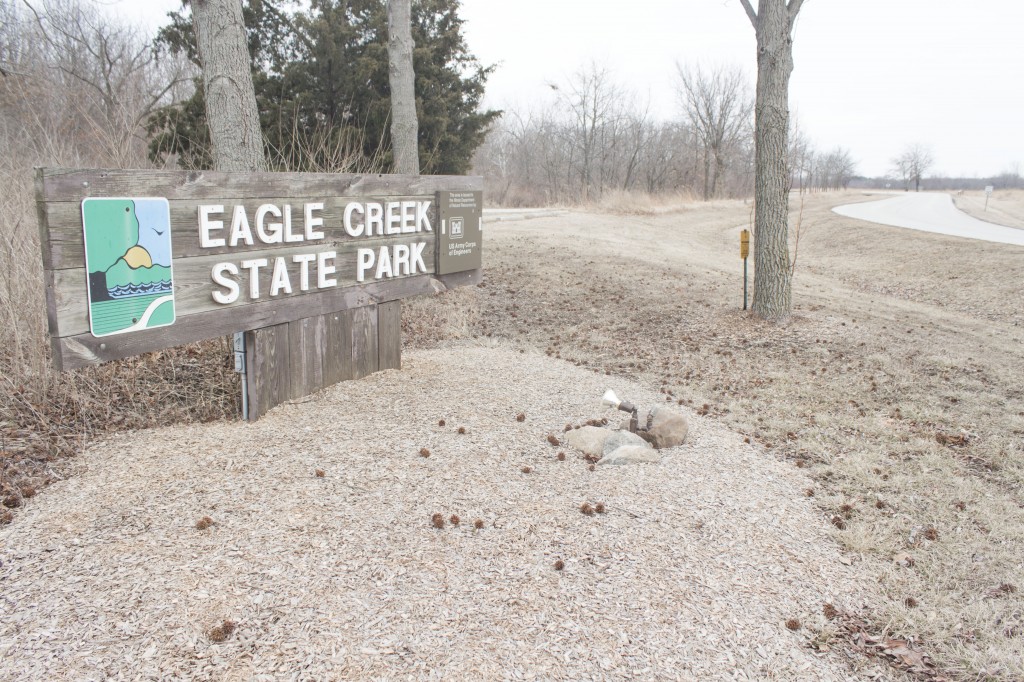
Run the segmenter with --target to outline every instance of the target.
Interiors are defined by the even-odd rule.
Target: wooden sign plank
[[[360,378],[379,370],[400,368],[400,300],[314,317],[259,329],[246,334],[247,353],[254,364],[248,374],[248,395],[250,419],[257,419],[278,404],[305,396],[345,379]],[[324,352],[309,353],[310,346]]]
[[[401,369],[401,302],[397,300],[378,304],[378,333],[379,369]]]
[[[323,354],[320,350],[324,348],[326,332],[323,314],[294,321],[288,323],[288,340],[291,390],[290,394],[293,399],[307,395],[318,390],[324,386],[323,375]]]
[[[377,306],[364,306],[353,311],[353,341],[352,350],[353,378],[358,379],[377,371],[379,367],[378,326]]]
[[[271,265],[257,269],[256,286],[261,298],[250,298],[251,281],[245,269],[237,275],[224,275],[239,287],[239,297],[230,303],[219,303],[211,296],[211,291],[221,289],[214,287],[210,279],[213,266],[225,260],[222,256],[207,256],[173,260],[176,310],[179,316],[187,316],[203,312],[255,305],[265,305],[268,301],[302,297],[329,290],[351,288],[361,284],[356,280],[357,266],[357,248],[370,248],[378,252],[381,247],[390,248],[399,241],[395,239],[375,239],[355,244],[342,243],[327,250],[337,254],[329,263],[336,271],[328,275],[337,285],[317,291],[318,266],[315,261],[308,265],[309,291],[302,291],[299,267],[293,263],[288,263],[290,292],[282,289],[271,295],[273,272]],[[59,336],[72,336],[90,331],[88,300],[82,293],[88,279],[85,267],[54,271],[54,309],[59,320]],[[293,247],[274,251],[266,250],[247,255],[247,258],[265,258],[272,264],[277,256],[289,261],[296,255],[308,253],[309,248]],[[422,259],[428,274],[434,270],[434,237],[423,239],[426,244]],[[416,276],[412,274],[400,274],[380,281],[393,282]],[[366,272],[368,278],[373,276],[374,272]]]
[[[437,276],[437,192],[477,192],[483,184],[480,177],[39,169],[35,178],[49,327],[56,365],[67,369],[230,333],[279,325],[479,282],[479,269]],[[357,361],[351,371],[375,371],[383,356],[386,365],[400,361],[400,345],[389,337],[384,346],[349,348]],[[367,333],[399,333],[400,306],[376,310],[373,318],[353,313],[348,322]],[[299,366],[300,377],[290,377],[289,385],[305,386],[320,383],[325,371],[338,375],[348,372],[323,359]],[[287,328],[300,339],[330,339],[336,319]],[[285,345],[276,332],[264,335],[273,347]],[[150,247],[169,228],[165,246]],[[164,211],[153,222],[154,206]]]
[[[284,299],[252,310],[249,306],[231,307],[225,310],[213,310],[191,315],[187,326],[177,325],[110,337],[96,337],[87,331],[73,336],[51,338],[58,369],[71,369],[228,334],[229,329],[245,330],[250,324],[253,329],[312,316],[353,309],[367,305],[419,295],[443,292],[452,288],[477,284],[482,280],[482,273],[478,270],[441,276],[423,275],[354,288],[341,289],[305,296],[297,300]]]
[[[288,324],[279,324],[251,331],[246,334],[246,344],[247,362],[251,363],[250,377],[258,377],[258,381],[249,381],[248,391],[249,411],[251,420],[260,417],[272,407],[292,398],[291,387],[289,380],[288,331]]]
[[[354,310],[344,310],[324,315],[325,339],[323,358],[323,378],[325,387],[341,381],[352,379],[354,375],[352,361],[352,334]]]
[[[198,229],[175,230],[172,235],[172,249],[174,259],[225,254],[249,254],[267,250],[267,246],[257,238],[254,212],[259,206],[290,207],[292,229],[296,237],[302,234],[304,222],[304,206],[323,203],[323,208],[314,212],[324,223],[321,230],[325,235],[321,243],[331,245],[350,244],[354,248],[363,242],[376,241],[369,238],[352,239],[344,230],[344,213],[346,206],[352,203],[418,202],[430,200],[433,195],[406,195],[394,196],[377,195],[369,197],[235,197],[218,199],[215,205],[223,206],[225,211],[219,218],[226,226],[216,236],[227,239],[234,206],[250,206],[247,216],[254,243],[248,244],[243,241],[232,245],[202,247]],[[46,255],[50,262],[47,268],[57,270],[83,267],[85,262],[82,235],[82,216],[81,201],[71,202],[48,202],[41,205],[41,209],[45,214],[50,248]],[[197,225],[200,206],[213,205],[208,201],[191,199],[168,201],[172,225]],[[438,225],[437,207],[432,201],[428,217],[431,227]],[[384,241],[408,238],[408,233],[376,238]],[[297,242],[295,248],[301,250],[303,242]],[[437,229],[427,235],[433,238]]]

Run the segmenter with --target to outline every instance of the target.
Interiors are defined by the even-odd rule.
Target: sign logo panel
[[[90,330],[97,337],[126,333],[170,325],[175,322],[175,308],[172,266],[170,212],[166,198],[87,198],[82,201],[82,215],[88,288]]]

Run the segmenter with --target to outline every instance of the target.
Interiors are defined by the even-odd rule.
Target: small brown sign
[[[740,254],[742,259],[746,260],[749,255],[749,241],[750,235],[749,230],[742,230],[740,237]]]
[[[436,274],[447,274],[480,269],[482,264],[482,191],[442,191],[437,193],[438,220],[436,266]]]

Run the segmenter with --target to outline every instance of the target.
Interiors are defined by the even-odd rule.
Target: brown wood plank
[[[456,277],[435,278],[437,191],[479,191],[483,178],[458,176],[368,175],[289,173],[236,173],[43,168],[36,171],[37,207],[47,304],[47,316],[56,365],[68,369],[238,331],[269,327],[309,317],[316,317],[479,281],[480,272],[459,273]],[[166,197],[171,209],[175,304],[175,323],[164,327],[99,338],[90,335],[88,321],[88,285],[81,229],[81,201],[90,197],[133,197]],[[199,243],[199,205],[222,204],[225,211],[213,218],[229,224],[213,237],[230,239],[230,217],[235,206],[244,205],[255,240],[255,212],[258,205],[292,206],[292,234],[304,237],[304,204],[324,203],[318,213],[324,238],[269,245],[259,243],[203,249]],[[385,203],[389,201],[430,202],[430,231],[363,237],[350,238],[342,229],[345,206],[351,203]],[[361,248],[378,249],[421,243],[426,273],[375,280],[375,272],[370,272],[363,283],[356,282],[356,251]],[[315,261],[310,267],[310,285],[305,292],[300,289],[300,264],[292,261],[291,256],[321,253],[334,250],[335,286],[317,290]],[[213,294],[227,291],[212,280],[213,265],[226,262],[239,268],[240,274],[231,277],[241,290],[237,300],[227,305],[215,302]],[[259,297],[249,297],[248,271],[241,269],[241,261],[261,258],[271,261],[259,271]],[[270,297],[274,262],[287,265],[290,288]],[[380,363],[381,347],[373,337],[373,362],[363,359],[371,344],[349,348],[349,355],[360,360],[362,370]],[[297,380],[303,388],[317,384],[315,361],[313,365],[302,364]],[[305,324],[328,324],[325,320],[294,326],[299,346],[317,345],[317,341],[307,342]],[[385,364],[395,362],[393,347],[384,345]],[[326,353],[318,353],[321,375]],[[387,308],[382,313],[385,328],[390,320]],[[371,320],[375,334],[380,320]]]
[[[483,278],[480,270],[441,276],[421,275],[385,282],[378,282],[358,288],[334,289],[293,300],[281,299],[260,307],[258,312],[251,312],[243,306],[203,312],[190,316],[188,325],[175,325],[125,334],[98,338],[87,332],[53,340],[60,346],[57,356],[63,358],[63,369],[71,369],[192,342],[229,334],[249,328],[259,328],[316,315],[321,315],[422,294],[441,292],[452,288],[477,284]]]
[[[411,243],[407,237],[345,242],[332,246],[322,245],[315,250],[309,246],[246,254],[244,258],[267,258],[270,265],[259,269],[259,299],[254,300],[249,297],[249,273],[240,269],[240,274],[230,278],[240,283],[240,292],[236,301],[229,304],[218,304],[212,297],[212,291],[223,291],[211,280],[211,270],[217,263],[230,262],[238,266],[242,258],[231,258],[220,255],[178,260],[173,263],[176,324],[191,324],[186,318],[198,313],[243,308],[255,315],[256,308],[275,304],[282,300],[292,300],[328,293],[334,289],[316,289],[317,269],[314,262],[309,269],[310,291],[300,291],[299,265],[287,262],[295,255],[335,250],[337,255],[333,260],[336,271],[332,276],[337,282],[339,289],[374,286],[382,283],[395,282],[422,275],[405,275],[373,281],[374,272],[367,272],[368,279],[363,284],[356,281],[357,248],[369,248],[379,251],[380,247]],[[57,336],[75,336],[89,331],[87,285],[87,276],[84,268],[54,271],[54,301]],[[286,257],[292,290],[291,294],[280,291],[274,298],[269,295],[275,257]],[[423,261],[428,273],[434,270],[435,257],[434,238],[433,234],[412,241],[424,241]]]
[[[67,170],[42,168],[43,194],[46,201],[79,201],[86,197],[164,197],[168,199],[217,199],[227,196],[247,198],[294,196],[313,196],[430,195],[443,190],[481,190],[483,183],[482,178],[475,176],[426,176],[378,174],[364,175],[319,173],[237,173],[208,171],[75,169]]]
[[[247,381],[249,401],[249,419],[254,421],[265,414],[273,407],[290,398],[288,343],[289,330],[287,323],[271,326],[246,332],[247,372]]]
[[[343,222],[345,206],[350,202],[431,201],[429,221],[433,231],[437,229],[437,210],[433,195],[377,195],[370,197],[326,197],[218,198],[216,203],[225,207],[225,214],[220,217],[226,228],[211,233],[211,237],[229,240],[231,216],[234,205],[245,205],[254,242],[251,246],[241,242],[235,246],[201,247],[198,223],[198,206],[209,202],[197,199],[174,200],[169,202],[172,231],[172,255],[174,260],[220,254],[246,254],[275,248],[281,249],[283,245],[267,245],[259,241],[255,220],[255,210],[263,203],[292,206],[292,235],[303,235],[303,204],[309,202],[323,202],[325,208],[315,214],[325,223],[316,230],[324,233],[324,239],[295,242],[294,246],[319,249],[324,244],[356,243],[378,239],[432,237],[432,232],[412,232],[404,234],[368,237],[351,237],[344,231]],[[66,269],[84,266],[84,248],[81,201],[71,202],[50,202],[41,204],[46,220],[46,228],[49,238],[49,248],[44,250],[44,255],[52,252],[50,268]]]
[[[375,304],[355,309],[353,313],[352,334],[352,350],[353,378],[358,379],[377,371],[379,366],[377,310]]]
[[[290,370],[290,398],[295,399],[315,392],[324,386],[323,359],[325,348],[325,323],[323,314],[288,322],[288,350]]]
[[[45,297],[47,322],[49,333],[51,337],[51,352],[58,371],[64,369],[59,345],[55,339],[59,329],[57,309],[57,298],[52,265],[52,250],[49,225],[43,199],[43,170],[37,168],[35,175],[35,186],[37,215],[43,270],[43,282]]]
[[[400,300],[391,301],[377,305],[378,317],[378,341],[379,369],[401,369],[401,326],[402,304]]]
[[[323,386],[329,386],[344,380],[352,379],[354,375],[352,358],[353,324],[354,310],[343,310],[323,316],[325,329],[325,337],[324,350],[322,358],[323,368]]]

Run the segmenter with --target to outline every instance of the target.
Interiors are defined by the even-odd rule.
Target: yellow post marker
[[[745,229],[741,231],[740,238],[740,254],[743,261],[744,285],[743,310],[747,310],[747,261],[749,253],[749,245],[750,231]]]

